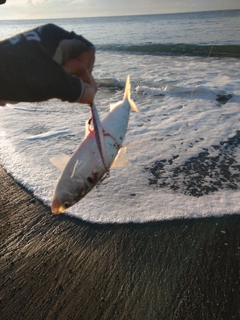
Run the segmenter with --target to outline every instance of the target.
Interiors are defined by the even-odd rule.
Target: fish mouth
[[[64,209],[58,200],[54,200],[51,206],[51,212],[56,215],[62,214],[66,209]]]

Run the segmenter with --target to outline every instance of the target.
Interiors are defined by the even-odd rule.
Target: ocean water
[[[0,21],[0,37],[4,38],[44,23],[53,22],[68,30],[72,30],[83,35],[95,44],[97,49],[94,74],[99,86],[95,101],[101,117],[107,114],[110,104],[122,99],[126,76],[130,74],[132,86],[132,96],[139,109],[140,113],[131,113],[129,125],[124,144],[128,146],[127,153],[131,166],[126,168],[112,169],[106,182],[93,189],[87,196],[66,213],[88,221],[106,223],[138,222],[182,218],[194,218],[239,213],[240,183],[240,10],[194,13],[119,17],[43,20]],[[72,154],[84,138],[85,122],[89,117],[89,110],[87,106],[62,102],[54,99],[43,103],[21,103],[0,108],[0,162],[13,176],[47,204],[51,204],[52,195],[60,172],[50,163],[49,158],[61,153]]]

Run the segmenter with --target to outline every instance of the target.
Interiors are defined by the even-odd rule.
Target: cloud
[[[240,4],[239,0],[200,0],[135,0],[17,0],[7,0],[5,5],[0,6],[0,11],[1,19],[20,19],[53,18],[84,17],[112,15],[128,15],[139,14],[164,13],[194,11],[235,9],[240,8]]]

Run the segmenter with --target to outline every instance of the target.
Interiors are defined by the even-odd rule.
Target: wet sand
[[[240,215],[225,216],[220,218],[213,218],[156,222],[143,224],[109,225],[90,224],[67,216],[52,216],[49,209],[45,206],[30,193],[19,185],[0,167],[0,221],[1,251],[0,268],[0,316],[1,320],[38,319],[91,319],[164,319],[216,319],[221,320],[240,319],[240,287],[239,283],[240,249]]]

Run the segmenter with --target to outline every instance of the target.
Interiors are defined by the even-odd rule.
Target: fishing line
[[[91,110],[93,126],[98,149],[101,160],[103,165],[106,170],[106,173],[105,178],[106,178],[110,175],[109,172],[109,168],[106,161],[107,161],[107,156],[105,143],[104,138],[104,131],[102,127],[100,119],[98,115],[96,107],[93,101],[89,104]],[[91,84],[94,89],[95,86],[94,81],[85,64],[84,63],[79,61],[79,63],[83,66]]]
[[[219,35],[218,33],[215,37],[215,40],[214,40],[208,55],[207,59],[209,59],[211,54],[213,50],[213,46],[214,47],[217,40],[218,40]],[[221,25],[222,23],[225,12],[225,10],[222,11],[222,16],[220,22]]]
[[[208,55],[207,60],[209,60],[214,47],[217,40],[218,40],[219,35],[218,33],[215,37],[215,41],[214,39]],[[220,20],[220,24],[222,24],[223,18],[226,10],[226,2],[224,2],[224,6],[225,8],[222,12],[222,15]],[[192,96],[195,92],[197,88],[196,87],[191,91],[191,94]]]

